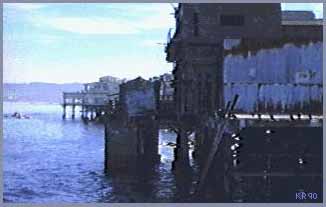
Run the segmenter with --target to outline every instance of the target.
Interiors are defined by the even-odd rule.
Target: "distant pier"
[[[84,120],[94,120],[109,112],[118,104],[119,90],[119,85],[124,81],[114,77],[110,76],[106,76],[99,78],[99,82],[88,83],[84,84],[84,90],[77,92],[63,92],[63,104],[62,102],[63,112],[62,117],[63,119],[67,118],[67,107],[71,107],[71,118],[74,119],[76,115],[76,106],[81,107],[81,118]]]
[[[63,105],[62,103],[63,111],[62,117],[63,119],[67,118],[67,107],[71,107],[71,118],[75,120],[76,112],[76,106],[81,107],[81,118],[85,120],[93,120],[109,112],[117,105],[118,101],[118,93],[114,94],[109,94],[102,92],[64,92],[63,95]],[[96,97],[104,97],[103,101],[96,101]]]

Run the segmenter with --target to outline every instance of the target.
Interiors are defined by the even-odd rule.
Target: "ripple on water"
[[[64,202],[171,202],[175,192],[175,181],[171,169],[173,148],[166,143],[175,143],[175,135],[168,132],[160,132],[160,153],[164,161],[151,173],[141,173],[131,178],[106,176],[103,172],[103,157],[104,135],[103,126],[90,124],[85,125],[77,119],[73,121],[69,120],[61,121],[62,106],[50,106],[49,112],[46,111],[47,106],[42,106],[41,113],[37,105],[27,106],[22,107],[28,111],[14,109],[25,114],[33,114],[30,120],[4,119],[4,198],[6,202],[31,202],[35,203]]]

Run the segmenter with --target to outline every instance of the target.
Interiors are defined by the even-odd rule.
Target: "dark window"
[[[196,13],[194,13],[193,16],[194,32],[194,36],[198,36],[198,14]]]
[[[220,20],[222,26],[240,26],[244,25],[244,16],[238,15],[221,15]]]

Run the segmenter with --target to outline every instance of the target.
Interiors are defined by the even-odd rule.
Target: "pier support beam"
[[[193,158],[196,159],[200,157],[201,155],[202,149],[204,146],[203,147],[204,135],[204,131],[202,128],[201,130],[197,130],[195,133],[194,146],[194,150],[192,154]]]
[[[85,117],[85,113],[84,115],[85,111],[85,107],[86,106],[82,105],[81,114],[81,118],[84,119]]]
[[[172,164],[172,170],[175,171],[181,171],[186,170],[190,168],[189,150],[188,139],[187,131],[183,128],[181,127],[179,130],[179,132],[176,139],[176,147],[174,150],[174,154],[175,158]]]
[[[88,119],[88,106],[85,106],[84,111],[84,118],[87,119]]]
[[[90,119],[93,120],[94,120],[94,112],[92,108],[90,111]]]
[[[72,105],[72,117],[71,115],[72,119],[75,119],[75,105]]]
[[[98,120],[101,118],[101,110],[100,109],[96,109],[95,115],[95,119]]]
[[[65,119],[66,117],[66,106],[67,105],[63,104],[63,113],[62,118]]]

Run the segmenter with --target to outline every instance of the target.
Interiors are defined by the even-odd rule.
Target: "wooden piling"
[[[94,113],[92,108],[90,111],[90,119],[93,120],[94,120]]]
[[[175,158],[172,164],[172,170],[177,171],[182,171],[185,169],[190,169],[189,152],[188,138],[187,131],[182,127],[180,127],[178,131],[177,137],[176,140],[176,147],[174,150],[174,156]]]
[[[72,117],[71,115],[72,119],[75,119],[75,105],[72,105]]]
[[[219,145],[222,140],[225,131],[227,126],[227,119],[225,119],[225,115],[230,116],[232,111],[234,108],[238,100],[239,96],[240,95],[235,95],[235,96],[231,104],[227,104],[227,107],[225,111],[225,114],[223,117],[214,117],[216,118],[215,123],[216,133],[213,140],[209,154],[203,169],[202,169],[200,177],[197,188],[194,193],[195,197],[200,196],[200,194],[205,183],[208,173],[209,169],[210,169],[215,156],[218,150]]]
[[[63,104],[63,113],[62,118],[65,119],[66,117],[66,106],[67,105]]]

